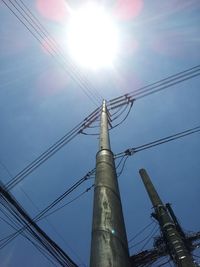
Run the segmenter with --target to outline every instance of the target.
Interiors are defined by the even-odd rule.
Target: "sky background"
[[[6,184],[11,178],[5,168],[14,176],[61,137],[91,113],[96,107],[79,86],[57,63],[8,9],[1,1],[0,6],[0,128],[0,178]],[[132,91],[191,67],[198,65],[200,61],[200,4],[200,0],[138,1],[114,1],[106,1],[107,7],[113,14],[121,33],[121,49],[113,68],[96,71],[83,70],[84,74],[104,98],[108,100]],[[185,231],[200,231],[199,199],[200,185],[199,179],[200,167],[199,153],[200,149],[199,133],[138,153],[129,158],[119,182],[128,240],[150,222],[151,204],[138,173],[139,169],[143,167],[147,170],[163,201],[172,203],[175,212]],[[129,116],[124,123],[110,132],[112,151],[116,153],[199,125],[200,121],[200,100],[199,78],[194,78],[160,92],[136,101]],[[31,216],[35,215],[95,166],[95,157],[98,147],[98,137],[79,135],[13,189],[12,193]],[[91,189],[87,194],[50,217],[38,223],[70,256],[79,266],[88,266],[89,261],[92,215],[93,193]],[[67,48],[67,35],[68,7],[75,8],[83,1],[39,0],[37,1],[24,1],[62,47],[69,59]],[[19,236],[0,252],[1,267],[35,266],[52,266],[27,240]],[[66,203],[93,184],[94,180],[89,180],[61,203]],[[0,218],[1,239],[13,231]],[[140,250],[143,244],[130,250],[131,255]],[[150,229],[135,241],[137,242],[146,237]],[[152,248],[150,243],[146,248]]]

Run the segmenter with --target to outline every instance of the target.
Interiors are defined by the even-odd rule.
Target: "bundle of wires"
[[[47,235],[31,218],[27,213],[19,204],[11,194],[6,191],[2,184],[0,186],[0,202],[4,209],[0,209],[10,222],[6,220],[11,227],[16,230],[21,227],[25,228],[25,232],[21,234],[28,239],[45,257],[53,263],[58,262],[62,267],[66,266],[73,267],[77,266],[67,254]],[[14,234],[11,234],[10,236],[1,240],[0,244],[0,248],[4,247],[7,244]]]
[[[74,81],[78,84],[83,91],[92,102],[92,103],[98,107],[102,100],[102,97],[99,92],[83,73],[70,59],[66,57],[65,53],[62,48],[58,43],[51,35],[49,32],[42,24],[39,20],[33,13],[27,5],[21,0],[1,0],[4,4],[11,12],[25,27],[34,38],[39,42],[42,47],[44,46],[44,39],[45,41],[45,47],[47,52]]]

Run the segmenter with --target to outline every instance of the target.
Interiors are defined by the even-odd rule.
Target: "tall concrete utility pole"
[[[126,232],[125,227],[120,196],[113,154],[111,150],[108,127],[108,114],[105,100],[104,99],[102,107],[100,129],[100,135],[99,150],[96,156],[96,173],[94,195],[93,217],[92,234],[91,248],[90,267],[129,267],[129,256]]]
[[[154,209],[155,211],[155,216],[158,221],[160,225],[161,230],[171,257],[175,265],[179,267],[195,267],[195,265],[189,251],[188,250],[181,236],[176,229],[176,227],[167,210],[167,209],[161,200],[149,177],[147,173],[143,168],[139,172],[151,201]]]

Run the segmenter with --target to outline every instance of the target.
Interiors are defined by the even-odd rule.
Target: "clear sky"
[[[21,23],[16,18],[2,1],[0,7],[0,129],[0,177],[4,183],[8,182],[11,178],[3,165],[7,167],[11,175],[15,175],[92,112],[96,107],[79,86],[57,63]],[[149,1],[136,0],[117,1],[106,1],[107,7],[113,14],[121,33],[122,40],[120,53],[113,67],[109,69],[92,71],[83,69],[84,74],[104,98],[108,100],[135,90],[140,87],[199,64],[200,60],[200,4],[199,0],[188,0]],[[200,149],[199,133],[141,152],[129,158],[119,181],[128,239],[132,237],[145,226],[150,223],[151,205],[137,171],[141,168],[146,168],[163,200],[171,203],[181,224],[186,231],[200,231],[199,199],[200,185],[199,179],[200,167],[199,153]],[[198,125],[200,124],[200,100],[199,78],[197,77],[135,102],[130,114],[123,124],[111,131],[111,145],[114,153],[122,152],[128,148],[140,145]],[[95,166],[95,157],[98,147],[98,137],[79,135],[13,189],[12,193],[31,216],[35,215]],[[88,266],[89,260],[92,216],[93,191],[91,190],[80,198],[39,224],[72,258],[80,266]],[[67,57],[67,37],[68,6],[75,8],[80,1],[48,0],[24,1],[49,32],[64,49]],[[0,251],[1,267],[36,266],[53,266],[26,240],[20,236]],[[66,203],[91,186],[94,180],[90,179],[61,203]],[[5,237],[13,231],[0,219],[1,238]],[[138,252],[143,244],[130,250],[131,255]],[[150,229],[135,241],[137,242],[149,234]],[[145,248],[151,248],[151,242]],[[72,71],[69,67],[68,72]]]

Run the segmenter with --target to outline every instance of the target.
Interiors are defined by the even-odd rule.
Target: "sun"
[[[88,3],[77,10],[71,12],[68,30],[68,49],[69,53],[73,59],[77,63],[82,67],[86,67],[92,69],[96,69],[108,67],[112,66],[113,63],[118,53],[119,47],[119,34],[116,26],[112,18],[106,11],[103,7],[93,3]]]

